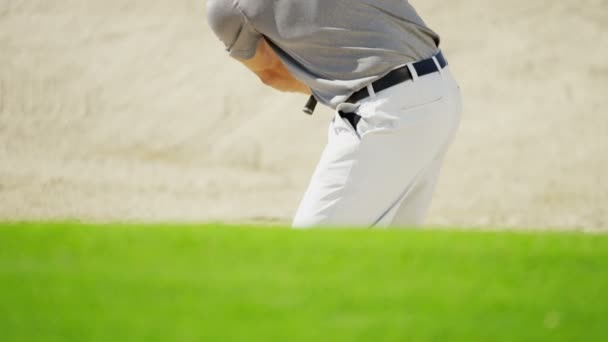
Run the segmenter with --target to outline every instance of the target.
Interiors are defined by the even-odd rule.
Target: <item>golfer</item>
[[[259,77],[264,84],[284,92],[298,92],[314,96],[314,100],[336,111],[329,125],[328,141],[294,218],[293,226],[299,228],[318,226],[353,226],[370,227],[419,225],[424,222],[438,178],[444,157],[458,126],[462,106],[460,90],[439,47],[440,37],[427,26],[407,0],[207,0],[208,21],[211,27],[225,45],[230,56],[241,62]]]

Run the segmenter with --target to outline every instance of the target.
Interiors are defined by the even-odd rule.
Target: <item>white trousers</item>
[[[410,226],[423,224],[429,207],[445,154],[459,125],[462,103],[460,89],[447,66],[441,71],[399,84],[377,94],[368,86],[371,96],[357,104],[343,104],[338,107],[329,129],[327,144],[297,211],[292,225],[296,228],[319,226],[334,227]],[[361,118],[355,128],[340,115],[340,111],[357,113]]]

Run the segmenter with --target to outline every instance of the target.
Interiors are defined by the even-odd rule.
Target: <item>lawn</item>
[[[431,230],[322,230],[300,231],[277,228],[238,227],[219,225],[94,225],[71,223],[0,223],[0,341],[69,341],[307,341],[608,341],[608,236],[573,233],[478,232]]]

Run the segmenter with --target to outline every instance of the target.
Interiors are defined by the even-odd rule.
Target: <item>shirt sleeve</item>
[[[234,0],[207,0],[207,18],[210,26],[215,33],[224,44],[232,57],[243,59],[249,59],[253,57],[256,51],[258,42],[263,36],[255,29],[237,6],[238,6]]]

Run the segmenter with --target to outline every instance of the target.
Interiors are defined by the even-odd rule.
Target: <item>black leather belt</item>
[[[404,66],[394,70],[378,80],[374,81],[372,85],[374,92],[378,93],[391,87],[398,84],[411,80],[413,77],[408,67]],[[423,60],[413,63],[413,67],[419,77],[440,71],[432,58]],[[345,102],[354,104],[370,96],[367,87],[365,87],[351,95]],[[442,52],[440,50],[435,56],[442,70],[447,65],[447,62],[443,56]]]
[[[375,81],[371,84],[375,92],[378,93],[393,86],[413,79],[411,72],[407,66],[403,66],[390,72],[383,77]],[[418,76],[419,77],[424,76],[439,71],[433,58],[429,58],[424,60],[413,63],[412,65]],[[370,96],[368,89],[365,87],[352,94],[345,102],[354,104]],[[312,114],[316,105],[317,100],[312,96],[311,96],[303,111],[308,114]],[[445,68],[448,64],[441,51],[434,55],[441,69]]]

